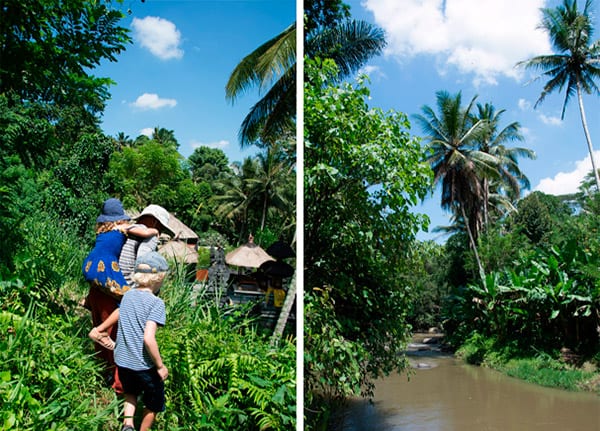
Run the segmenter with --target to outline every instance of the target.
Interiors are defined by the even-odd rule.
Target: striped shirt
[[[133,287],[137,287],[131,278],[134,270],[136,259],[140,256],[151,251],[156,251],[158,246],[158,237],[154,235],[148,238],[141,238],[127,233],[127,239],[121,250],[119,258],[119,266],[129,286]],[[128,230],[134,227],[141,227],[147,229],[147,227],[143,224],[135,224],[128,227]]]
[[[127,238],[121,250],[119,257],[119,266],[129,286],[133,285],[131,277],[134,269],[137,252],[141,239],[130,235],[126,230]],[[142,224],[135,224],[128,227],[128,230],[134,227],[146,227]]]
[[[144,332],[147,321],[154,321],[160,326],[165,326],[166,316],[164,301],[147,290],[132,289],[126,292],[122,299],[120,307],[117,338],[114,353],[115,362],[118,366],[128,368],[132,370],[148,370],[155,366],[144,345]]]

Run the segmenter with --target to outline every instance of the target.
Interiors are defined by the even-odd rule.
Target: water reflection
[[[467,365],[450,357],[440,357],[419,356],[410,358],[415,368],[409,379],[406,375],[393,375],[377,382],[373,405],[363,400],[354,400],[347,412],[343,430],[348,431],[376,430],[387,431],[528,431],[532,430],[557,431],[600,431],[600,397],[593,394],[575,393],[541,387],[508,377],[491,370]]]

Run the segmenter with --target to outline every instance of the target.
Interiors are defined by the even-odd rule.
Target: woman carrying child
[[[100,216],[96,219],[96,241],[93,249],[84,260],[82,267],[83,274],[90,287],[87,299],[87,303],[91,311],[94,329],[110,316],[113,311],[118,308],[122,296],[130,288],[118,264],[120,253],[128,234],[148,237],[158,235],[158,229],[140,229],[136,231],[130,228],[130,217],[126,214],[120,201],[115,198],[110,198],[104,202]],[[116,338],[117,329],[116,325],[107,332],[95,334],[96,340],[95,346],[97,354],[107,364],[108,380],[112,385],[116,392],[121,392],[121,385],[116,372],[113,351],[114,346],[111,340]]]

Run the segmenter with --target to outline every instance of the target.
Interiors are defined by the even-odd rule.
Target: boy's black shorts
[[[164,383],[155,368],[147,370],[137,371],[118,366],[118,372],[119,378],[122,384],[124,392],[130,394],[138,395],[142,394],[142,400],[146,408],[153,412],[161,412],[165,410],[165,398]]]

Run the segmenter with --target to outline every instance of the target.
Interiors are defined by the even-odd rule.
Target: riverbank
[[[592,393],[568,391],[544,387],[511,377],[485,366],[473,366],[456,357],[453,352],[445,352],[444,343],[433,343],[440,340],[441,336],[431,337],[429,333],[411,340],[405,353],[412,368],[401,373],[393,373],[376,380],[372,399],[351,399],[341,417],[344,421],[338,429],[345,431],[361,431],[367,429],[376,429],[380,431],[415,431],[434,430],[457,431],[504,430],[585,431],[598,429],[598,415],[590,413],[600,411],[600,397]]]
[[[459,359],[469,364],[489,368],[500,372],[508,376],[546,387],[582,392],[591,392],[600,396],[600,364],[591,360],[583,361],[566,351],[555,357],[543,352],[533,355],[518,357],[509,354],[506,349],[499,349],[494,345],[494,340],[481,337],[473,337],[454,352],[444,342],[444,334],[419,332],[413,334],[412,341],[409,345],[406,354],[412,359],[410,363],[413,368],[422,368],[426,366],[417,360],[420,355],[446,355],[451,352]]]
[[[534,355],[517,356],[506,349],[498,348],[495,344],[493,339],[485,339],[481,337],[472,337],[455,352],[456,357],[470,364],[491,368],[509,376],[542,386],[562,389],[572,391],[592,392],[600,396],[600,371],[598,361],[575,358],[569,355],[568,351],[558,353],[554,356],[545,352],[538,352]]]

